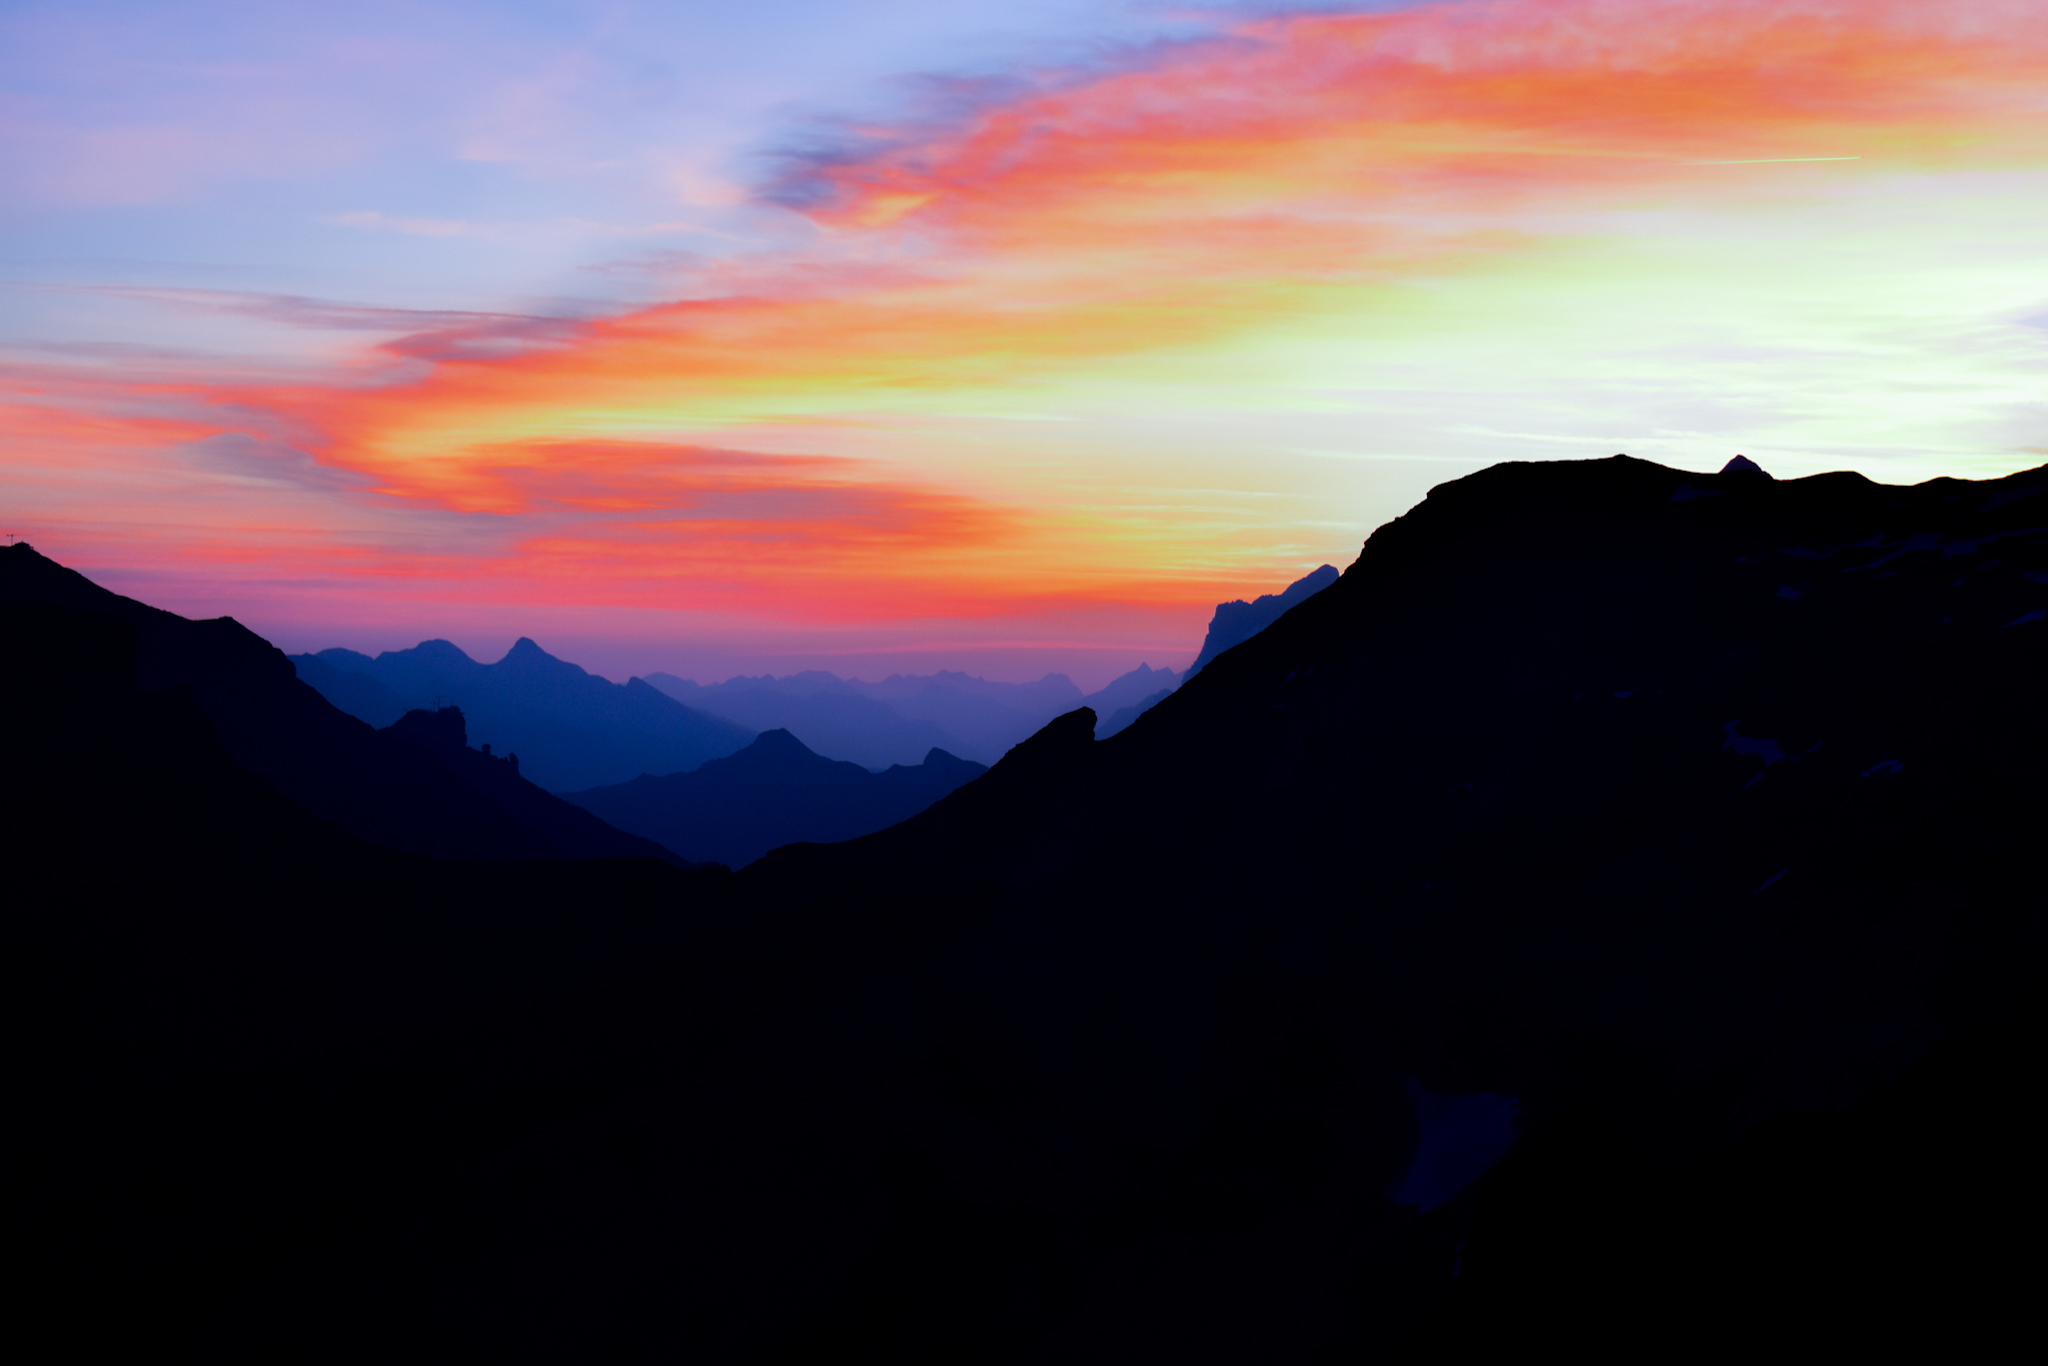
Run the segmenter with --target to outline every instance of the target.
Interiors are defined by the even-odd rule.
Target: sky
[[[608,677],[665,670],[700,679],[818,667],[869,677],[946,667],[1019,680],[1057,669],[1088,689],[1141,662],[1184,668],[1217,601],[1276,590],[1323,562],[1348,565],[1365,537],[1441,483],[1498,462],[1631,455],[1701,471],[1743,452],[1781,478],[1846,468],[1886,482],[2001,475],[2048,461],[2048,5],[2038,0],[1453,0],[1442,4],[1170,5],[1121,0],[757,0],[753,3],[11,2],[0,10],[0,527],[117,590],[192,616],[232,615],[286,649],[393,649],[438,636],[494,660],[521,634]]]

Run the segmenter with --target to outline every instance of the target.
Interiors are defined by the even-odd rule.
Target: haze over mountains
[[[650,674],[646,681],[687,705],[761,731],[785,728],[815,751],[875,768],[919,762],[925,750],[933,747],[988,764],[1054,717],[1082,705],[1104,718],[1096,733],[1105,739],[1123,730],[1215,655],[1255,635],[1289,609],[1337,580],[1337,571],[1327,564],[1276,594],[1218,605],[1194,664],[1185,674],[1144,663],[1093,693],[1083,695],[1064,675],[1054,674],[1029,684],[994,683],[949,670],[926,676],[892,676],[874,684],[814,670],[786,676],[736,677],[708,686],[664,672]]]
[[[745,749],[692,770],[660,777],[645,774],[629,783],[564,794],[566,800],[596,814],[615,827],[651,839],[691,860],[741,868],[777,847],[798,842],[835,842],[871,833],[904,821],[988,770],[933,747],[918,766],[897,765],[880,772],[814,754],[785,729],[765,730]]]
[[[664,773],[696,767],[709,759],[734,752],[752,739],[752,729],[685,707],[638,678],[617,685],[546,653],[530,639],[521,638],[498,663],[480,664],[448,641],[426,641],[413,648],[370,656],[340,648],[291,657],[301,677],[339,707],[375,725],[388,725],[407,710],[457,706],[477,740],[521,754],[524,775],[549,790],[560,791],[626,780],[646,772]]]
[[[867,682],[813,670],[786,676],[739,676],[706,685],[661,671],[618,685],[589,674],[523,638],[495,665],[476,662],[450,642],[435,640],[373,657],[339,648],[291,657],[301,676],[336,706],[378,727],[389,725],[407,710],[459,706],[471,730],[523,755],[527,775],[551,790],[566,791],[689,770],[712,758],[735,752],[760,731],[787,729],[813,751],[875,770],[920,764],[933,747],[986,765],[1063,711],[1085,704],[1102,716],[1101,738],[1116,734],[1179,685],[1185,675],[1144,664],[1086,696],[1062,674],[1027,683],[994,682],[952,671]],[[1218,605],[1194,668],[1252,635],[1337,576],[1326,565],[1278,594]],[[648,693],[658,692],[682,706],[665,707]]]
[[[948,670],[925,676],[894,675],[872,683],[815,670],[786,676],[737,677],[707,686],[666,673],[654,673],[646,680],[686,704],[760,730],[786,729],[815,751],[876,769],[921,761],[925,750],[936,747],[980,763],[992,763],[1055,716],[1085,704],[1106,716],[1154,701],[1178,683],[1175,672],[1143,665],[1086,696],[1065,675],[1053,674],[1031,683],[999,683]]]
[[[19,547],[5,554],[7,743],[18,806],[6,951],[24,1187],[21,1329],[97,1358],[375,1359],[397,1342],[426,1359],[1019,1362],[1496,1361],[1551,1342],[1597,1362],[1741,1354],[1765,1340],[1808,1355],[1994,1359],[2033,1327],[2033,1234],[2048,1211],[2031,1121],[2048,927],[2039,831],[2048,825],[2048,467],[1989,482],[1697,475],[1621,458],[1498,467],[1447,485],[1371,538],[1351,568],[1103,742],[1091,709],[1069,710],[918,816],[858,840],[780,847],[736,874],[645,859],[460,864],[387,849],[308,812],[326,777],[274,761],[321,710],[378,756],[452,741],[452,716],[429,712],[382,736],[331,709],[233,624],[162,620]],[[374,792],[396,803],[440,770],[385,758]],[[757,756],[823,762],[771,737]]]
[[[863,682],[821,672],[733,679],[704,687],[663,673],[617,685],[558,659],[524,637],[496,664],[479,663],[445,640],[372,657],[340,648],[290,657],[299,677],[340,708],[394,735],[548,835],[564,852],[652,853],[648,847],[606,844],[622,831],[655,842],[665,858],[742,867],[782,844],[852,839],[906,819],[987,769],[986,761],[959,758],[951,746],[995,759],[1058,715],[1084,704],[1106,719],[1099,736],[1115,735],[1172,692],[1180,676],[1145,664],[1086,697],[1062,674],[1023,684],[996,683],[952,671]],[[524,798],[536,783],[568,798],[541,808]],[[1267,596],[1256,625],[1237,627],[1248,636],[1278,615]],[[1306,579],[1283,594],[1291,604],[1311,592]],[[1243,603],[1218,606],[1220,620]],[[892,759],[915,749],[915,763]]]

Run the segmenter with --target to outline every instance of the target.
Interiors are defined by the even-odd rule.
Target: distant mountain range
[[[447,640],[426,641],[411,649],[384,652],[375,657],[340,648],[290,657],[300,676],[340,708],[377,726],[389,725],[408,710],[457,706],[475,738],[521,756],[523,776],[553,792],[626,781],[643,773],[667,773],[694,768],[709,759],[735,752],[753,738],[753,729],[685,706],[638,678],[617,685],[547,653],[529,638],[521,638],[498,663],[480,664]]]
[[[814,753],[784,729],[764,731],[747,748],[690,772],[640,777],[629,783],[564,794],[565,798],[619,828],[655,840],[691,860],[744,867],[774,848],[793,843],[842,841],[886,828],[917,814],[988,769],[933,747],[918,766],[893,766],[877,774],[853,762],[831,760]]]
[[[1054,716],[1081,704],[1084,695],[1064,674],[1052,674],[1031,683],[997,683],[950,670],[924,676],[895,675],[870,683],[817,670],[785,676],[735,677],[721,683],[701,684],[665,673],[649,674],[647,682],[688,705],[760,731],[784,728],[816,752],[874,769],[919,762],[928,750],[936,747],[977,762],[991,763]]]
[[[755,730],[786,729],[816,751],[877,769],[910,762],[931,747],[990,763],[1059,713],[1084,705],[1103,718],[1096,738],[1117,735],[1220,653],[1247,640],[1338,578],[1334,567],[1325,565],[1278,593],[1218,605],[1196,661],[1186,673],[1142,664],[1094,693],[1083,695],[1065,675],[1054,674],[1027,684],[993,683],[949,670],[926,676],[893,676],[874,684],[815,670],[787,676],[736,677],[706,686],[662,671],[648,675],[646,682],[693,708],[730,719]]]
[[[376,726],[387,726],[409,710],[458,706],[475,736],[522,757],[524,776],[554,792],[581,790],[685,771],[738,750],[760,732],[786,730],[814,752],[877,771],[920,764],[932,748],[987,765],[1059,714],[1086,705],[1104,719],[1097,737],[1115,736],[1190,676],[1144,664],[1086,696],[1063,673],[1027,683],[993,682],[956,671],[867,682],[818,671],[700,683],[661,671],[617,685],[547,653],[531,639],[521,638],[500,662],[484,665],[443,639],[373,656],[339,648],[290,657],[300,676],[337,707]],[[1326,566],[1275,595],[1219,605],[1191,674],[1223,650],[1243,642],[1336,577]]]
[[[1064,674],[1052,674],[1031,683],[997,683],[950,670],[923,676],[894,675],[873,683],[813,670],[786,676],[736,677],[707,686],[666,673],[649,674],[646,681],[687,705],[761,731],[784,728],[814,751],[877,770],[918,761],[933,747],[988,764],[1057,715],[1085,704],[1106,715],[1149,702],[1178,682],[1174,671],[1142,665],[1093,694],[1084,695]]]

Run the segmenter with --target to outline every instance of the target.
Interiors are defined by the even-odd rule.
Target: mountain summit
[[[650,838],[688,859],[742,868],[775,847],[800,842],[834,842],[869,834],[907,819],[988,770],[934,747],[917,766],[895,765],[877,774],[851,762],[833,760],[814,753],[785,728],[763,731],[747,748],[691,771],[660,777],[643,775],[629,783],[566,794],[566,798],[620,829]]]

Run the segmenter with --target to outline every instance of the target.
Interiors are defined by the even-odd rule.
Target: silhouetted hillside
[[[299,678],[314,688],[334,706],[381,730],[393,724],[410,709],[398,695],[371,674],[339,667],[323,656],[344,653],[330,650],[321,653],[288,656]]]
[[[2038,854],[2048,753],[2048,468],[1986,483],[1693,475],[1621,459],[1495,468],[1443,487],[1375,535],[1341,580],[1211,663],[1124,733],[1098,744],[1091,710],[1067,712],[920,815],[860,840],[781,847],[734,876],[636,861],[455,867],[364,848],[285,806],[213,750],[177,696],[95,691],[10,661],[9,745],[58,755],[20,780],[57,793],[24,827],[25,885],[7,948],[35,1029],[15,1030],[35,1258],[20,1323],[85,1358],[434,1359],[985,1362],[1492,1360],[1554,1344],[1576,1359],[1627,1362],[1755,1353],[1757,1343],[1839,1358],[1994,1359],[2032,1331],[2032,1239],[2045,1211],[2030,1123],[2048,887]],[[100,677],[110,649],[13,628]]]
[[[523,776],[522,761],[516,752],[493,756],[487,744],[481,751],[467,747],[466,721],[459,707],[446,707],[435,711],[411,710],[381,733],[396,738],[456,777],[516,821],[546,838],[562,857],[577,859],[607,857],[655,857],[687,868],[692,862],[677,856],[666,845],[611,826],[580,805],[541,789]]]
[[[2000,1087],[2032,1045],[2006,1046],[2041,965],[2044,714],[2036,698],[2048,659],[2048,473],[1894,489],[1845,474],[1793,481],[1685,474],[1626,460],[1496,468],[1449,485],[1379,532],[1343,579],[1215,661],[1121,737],[1094,745],[1087,713],[1064,718],[923,817],[847,846],[778,850],[734,880],[742,900],[782,907],[762,943],[809,945],[807,994],[871,975],[918,985],[870,1051],[834,1053],[843,1094],[887,1093],[908,1070],[948,1120],[910,1123],[923,1099],[834,1131],[835,1152],[860,1147],[901,1222],[804,1340],[817,1360],[942,1340],[931,1359],[985,1359],[1023,1339],[1033,1359],[1314,1360],[1372,1357],[1416,1329],[1416,1354],[1457,1345],[1466,1361],[1524,1349],[1528,1324],[1612,1361],[1792,1337],[1844,1348],[1980,1354],[2016,1325],[2015,1240],[2012,1210],[2041,1211],[2036,1159],[2002,1126],[1980,1200],[1951,1201],[1941,1162],[1977,1150],[1939,1099],[1899,1112],[1900,1071],[1925,1053],[1930,1098]],[[1487,1220],[1487,1183],[1456,1190],[1518,1134],[1531,1134],[1499,1223]],[[658,1148],[681,1139],[681,1109],[609,1140]],[[1490,1272],[1435,1308],[1463,1255]],[[1846,1170],[1898,1189],[1859,1208]],[[1810,1189],[1843,1224],[1813,1228],[1800,1196]],[[648,1224],[702,1207],[700,1185]],[[1674,1261],[1637,1257],[1646,1229]],[[733,1228],[758,1191],[732,1193]]]
[[[1250,602],[1239,600],[1218,604],[1199,653],[1187,672],[1188,678],[1200,671],[1217,656],[1264,630],[1283,614],[1309,597],[1336,582],[1339,576],[1334,566],[1324,565],[1277,594],[1263,595]]]
[[[628,839],[597,836],[579,817],[554,804],[554,814],[537,828],[527,820],[537,814],[531,803],[513,802],[520,814],[420,752],[341,712],[298,678],[288,657],[229,618],[195,622],[112,593],[38,554],[26,543],[0,550],[0,602],[54,606],[119,619],[136,632],[136,687],[147,694],[184,686],[232,758],[309,812],[363,838],[390,848],[435,856],[489,860],[582,857],[592,854],[655,853]],[[555,841],[572,827],[577,831],[572,852]],[[34,666],[61,670],[64,661],[38,660]]]
[[[10,1230],[36,1254],[14,1276],[14,1321],[39,1360],[90,1361],[169,1353],[223,1359],[325,1359],[338,1347],[335,1332],[298,1314],[359,1274],[358,1257],[485,1150],[545,1131],[565,1097],[601,1089],[618,1068],[614,1057],[524,1055],[503,1022],[657,954],[686,952],[710,923],[691,906],[713,894],[723,873],[683,873],[652,859],[463,864],[406,855],[358,839],[311,815],[233,759],[187,683],[157,687],[184,626],[12,599],[0,604],[0,718],[8,785],[6,911],[0,918],[0,973],[8,1014],[10,1147],[26,1178],[10,1198]],[[96,608],[104,599],[60,580],[55,587]]]
[[[686,706],[638,678],[617,685],[546,653],[530,639],[521,638],[497,664],[481,664],[447,641],[427,641],[411,649],[370,656],[339,648],[291,658],[303,677],[339,707],[383,727],[407,710],[459,705],[478,739],[521,754],[526,778],[553,792],[625,780],[641,773],[686,770],[747,744],[751,730]]]
[[[1107,739],[1119,733],[1133,723],[1142,715],[1171,695],[1172,689],[1164,688],[1156,693],[1142,699],[1136,703],[1119,708],[1109,716],[1097,730],[1096,735],[1098,739]]]
[[[1105,738],[1118,732],[1173,691],[1181,680],[1171,669],[1152,670],[1146,663],[1119,677],[1099,691],[1084,698],[1082,703],[1101,717],[1107,718],[1098,729],[1098,738]]]
[[[815,754],[784,729],[764,731],[748,748],[689,772],[657,777],[644,775],[630,783],[567,794],[566,798],[620,828],[653,839],[690,859],[741,868],[775,847],[796,842],[835,842],[868,834],[905,820],[986,771],[986,767],[932,748],[920,766],[895,765],[880,773]]]
[[[653,674],[647,680],[690,705],[762,730],[786,729],[817,752],[877,769],[918,759],[934,747],[981,762],[991,762],[1056,715],[1080,703],[1082,695],[1065,675],[1050,675],[1031,683],[993,682],[950,670],[927,676],[894,675],[874,683],[811,671],[783,677],[738,677],[704,686],[666,674]]]

